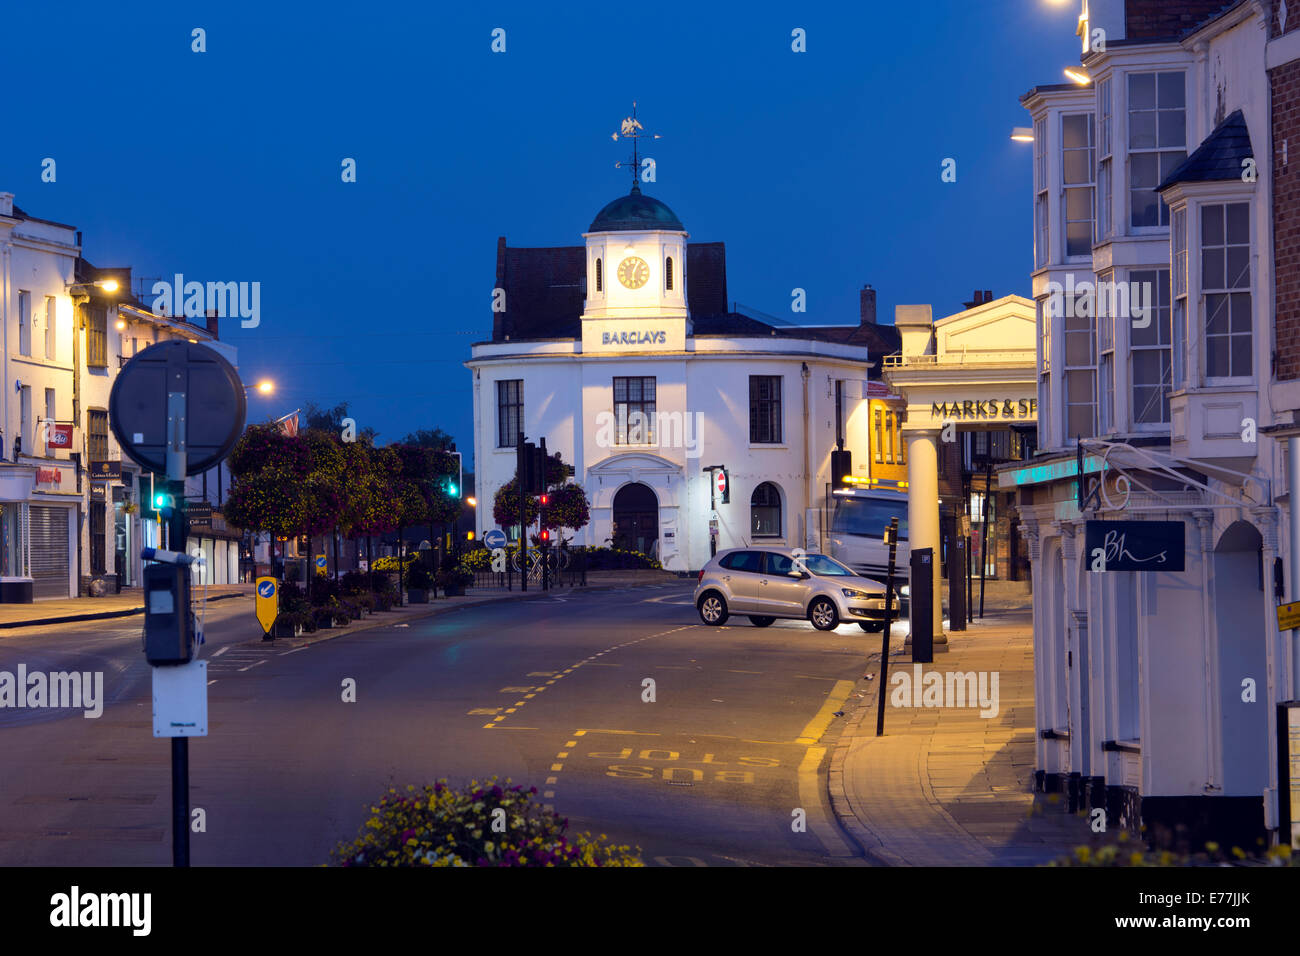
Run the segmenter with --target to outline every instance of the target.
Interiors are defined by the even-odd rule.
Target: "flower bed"
[[[428,866],[581,866],[643,866],[637,851],[583,834],[565,837],[568,821],[538,805],[536,788],[502,785],[494,777],[481,784],[475,781],[464,787],[450,787],[445,780],[421,787],[408,786],[403,794],[392,787],[372,810],[355,841],[340,843],[331,854],[336,865],[395,867]]]

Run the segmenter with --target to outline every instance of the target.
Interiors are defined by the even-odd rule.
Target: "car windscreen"
[[[809,554],[803,560],[805,565],[810,572],[819,576],[852,576],[856,573],[846,566],[831,558],[820,554]]]
[[[865,536],[882,539],[891,518],[897,517],[899,522],[899,539],[905,541],[908,537],[907,502],[875,498],[837,497],[832,522],[832,533]]]

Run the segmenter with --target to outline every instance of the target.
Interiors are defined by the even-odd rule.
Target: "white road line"
[[[266,663],[265,658],[249,665],[245,667],[239,669],[240,672],[244,672],[249,670],[252,668],[260,665]]]
[[[220,656],[225,653],[230,649],[228,645],[220,648],[214,652],[211,656],[213,658]]]
[[[304,646],[288,651],[282,653],[277,656],[286,656],[290,654],[305,650],[308,648],[305,644]]]

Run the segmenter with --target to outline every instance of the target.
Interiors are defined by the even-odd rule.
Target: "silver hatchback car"
[[[802,557],[803,570],[797,568],[793,549],[781,547],[757,547],[726,550],[714,556],[700,572],[694,598],[703,623],[716,626],[723,625],[731,614],[747,615],[755,627],[767,627],[777,619],[808,619],[817,630],[830,631],[842,623],[857,623],[864,631],[879,632],[884,628],[886,590],[883,584],[861,576],[840,562],[823,554],[807,554]],[[894,617],[898,614],[896,596]]]

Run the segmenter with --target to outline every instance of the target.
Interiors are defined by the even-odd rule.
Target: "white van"
[[[893,517],[898,517],[898,544],[896,553],[895,584],[902,599],[910,594],[907,586],[910,552],[908,542],[908,497],[904,491],[878,486],[871,488],[836,489],[832,495],[828,542],[830,555],[864,576],[885,583],[888,563],[888,547],[884,541],[884,532]]]

